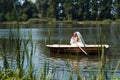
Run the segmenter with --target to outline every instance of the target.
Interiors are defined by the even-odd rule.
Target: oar
[[[84,50],[76,43],[76,44],[79,48],[80,49],[84,52],[82,53],[86,53],[84,54],[88,55],[86,51]]]

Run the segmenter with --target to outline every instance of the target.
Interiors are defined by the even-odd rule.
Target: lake
[[[45,62],[48,62],[49,64],[50,69],[51,71],[54,67],[56,69],[56,73],[57,73],[55,76],[56,79],[63,79],[68,80],[69,77],[65,77],[71,75],[70,71],[73,71],[72,75],[74,79],[75,80],[77,80],[77,74],[81,68],[83,71],[82,75],[84,76],[85,74],[87,77],[90,71],[89,68],[91,65],[94,71],[95,70],[100,66],[100,61],[98,57],[94,56],[79,55],[79,56],[75,54],[51,54],[46,46],[48,44],[70,44],[70,39],[72,35],[73,32],[78,31],[82,34],[82,38],[83,37],[86,44],[97,44],[101,43],[105,44],[109,44],[110,47],[108,52],[107,53],[108,64],[110,64],[110,68],[111,70],[115,70],[117,64],[120,58],[120,35],[119,37],[120,31],[120,24],[79,24],[68,24],[58,23],[60,24],[52,25],[47,25],[45,24],[41,25],[37,24],[31,25],[20,25],[20,33],[26,41],[28,39],[30,34],[32,34],[33,45],[35,46],[35,51],[33,57],[33,63],[37,74],[44,66]],[[0,25],[0,38],[1,40],[3,36],[6,39],[8,39],[10,30],[9,28],[14,26],[16,25]],[[1,57],[0,59],[0,66],[2,69],[3,65],[3,61]],[[16,33],[18,31],[15,29],[11,29],[12,32]],[[118,72],[117,75],[120,76],[119,71],[120,68],[118,68]],[[7,57],[10,58],[12,57]],[[109,69],[108,70],[109,72]]]

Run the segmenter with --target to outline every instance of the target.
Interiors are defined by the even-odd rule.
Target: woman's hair
[[[84,40],[81,34],[79,34],[81,33],[77,31],[75,32],[82,43],[85,44]]]

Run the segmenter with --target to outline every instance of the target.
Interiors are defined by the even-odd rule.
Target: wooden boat
[[[87,44],[85,46],[77,46],[77,45],[67,45],[67,44],[53,44],[53,45],[46,45],[50,49],[50,52],[52,52],[52,53],[85,53],[85,52],[90,54],[90,53],[92,54],[92,53],[103,53],[103,52],[106,52],[108,49],[109,48],[109,45],[106,44],[102,44],[102,45],[100,44],[98,45],[95,44],[95,45],[87,45]],[[86,51],[84,52],[84,51]]]

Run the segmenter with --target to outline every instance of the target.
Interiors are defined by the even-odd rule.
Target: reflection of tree
[[[58,25],[59,29],[59,34],[58,32],[59,36],[58,34],[60,42],[58,43],[61,43],[62,39],[62,33],[63,23],[59,23]]]

